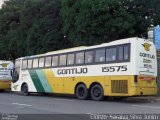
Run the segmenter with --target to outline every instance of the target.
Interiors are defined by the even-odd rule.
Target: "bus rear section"
[[[157,93],[157,64],[156,49],[154,43],[150,41],[142,39],[139,38],[136,43],[135,50],[133,48],[133,51],[135,51],[135,75],[133,80],[134,80],[131,87],[131,93],[137,95],[156,95]]]
[[[0,90],[7,90],[11,88],[12,73],[13,67],[13,62],[9,61],[2,61],[1,59],[0,64]]]
[[[105,96],[143,96],[141,95],[145,96],[156,95],[157,93],[157,62],[155,45],[151,42],[144,39],[138,38],[133,38],[135,39],[130,39],[131,46],[130,49],[130,58],[129,62],[123,63],[123,69],[125,70],[125,65],[127,70],[120,74],[116,74],[114,75],[113,73],[106,76],[105,77],[105,82],[106,86],[104,87],[105,91],[104,92]],[[120,63],[116,63],[118,64],[114,64],[113,66],[122,66]],[[113,67],[112,68],[109,69],[113,69]]]

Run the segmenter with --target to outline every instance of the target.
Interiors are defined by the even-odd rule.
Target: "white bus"
[[[0,60],[0,89],[1,91],[9,89],[11,89],[12,74],[13,68],[13,62],[11,61]]]
[[[155,95],[157,92],[157,84],[156,80],[157,76],[157,62],[155,45],[151,42],[147,40],[139,38],[130,38],[126,39],[118,40],[111,42],[93,46],[73,48],[50,52],[43,54],[24,57],[18,58],[15,63],[14,79],[12,85],[12,91],[20,91],[24,94],[27,95],[32,92],[49,93],[75,94],[79,99],[86,99],[89,97],[94,100],[102,100],[104,96],[117,96],[121,97],[128,96]]]

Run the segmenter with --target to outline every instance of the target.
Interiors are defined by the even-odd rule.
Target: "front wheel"
[[[88,98],[88,90],[85,85],[81,84],[77,86],[76,89],[76,95],[78,99],[84,100]]]
[[[27,84],[23,84],[21,88],[21,90],[22,94],[26,96],[29,95],[28,86]]]
[[[92,86],[90,91],[91,97],[93,100],[99,101],[104,99],[104,92],[102,87],[98,84],[97,84],[93,86]]]
[[[2,89],[0,89],[0,92],[4,92],[4,90]]]

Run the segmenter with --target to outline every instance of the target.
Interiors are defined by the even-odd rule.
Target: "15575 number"
[[[127,65],[123,65],[125,66],[112,66],[106,67],[102,67],[102,72],[120,72],[127,71]]]

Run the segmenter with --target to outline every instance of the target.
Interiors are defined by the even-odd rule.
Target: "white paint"
[[[160,107],[149,106],[141,105],[133,105],[131,106],[138,107],[147,108],[156,109],[160,109]]]
[[[24,104],[16,103],[12,103],[13,105],[24,106],[29,107],[33,105]]]
[[[59,99],[55,98],[54,100],[61,101],[68,101],[73,102],[75,100],[65,99]]]

